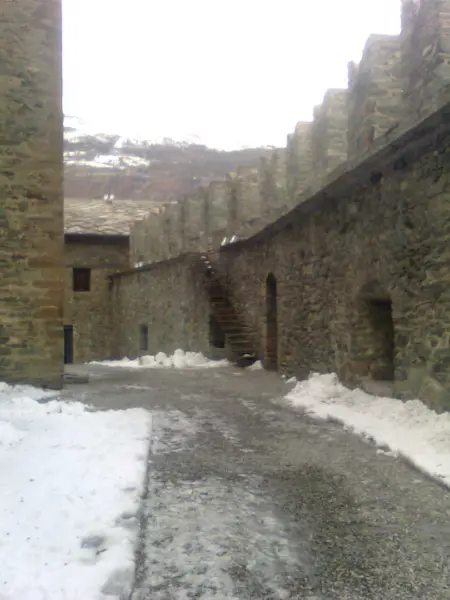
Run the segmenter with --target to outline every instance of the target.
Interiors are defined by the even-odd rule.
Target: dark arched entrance
[[[278,364],[278,338],[277,315],[277,284],[275,276],[271,272],[266,279],[266,325],[265,348],[264,365],[267,370],[277,370]]]
[[[395,349],[394,324],[392,310],[392,300],[388,292],[377,282],[372,282],[363,287],[357,302],[357,319],[353,338],[352,351],[354,358],[359,366],[357,374],[368,379],[378,381],[394,381],[395,371]]]

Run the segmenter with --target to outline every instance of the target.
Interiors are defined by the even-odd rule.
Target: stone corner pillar
[[[0,117],[2,142],[0,146],[0,260],[1,270],[0,299],[0,380],[15,383],[19,382],[58,388],[62,385],[63,366],[63,166],[62,159],[63,121],[62,102],[61,0],[21,0],[14,2],[1,1],[0,13]]]

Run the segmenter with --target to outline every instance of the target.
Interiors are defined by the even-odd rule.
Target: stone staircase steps
[[[255,362],[256,358],[253,346],[252,335],[251,329],[242,324],[234,308],[229,299],[226,289],[222,284],[216,270],[208,259],[201,257],[200,264],[204,273],[211,302],[211,307],[218,322],[227,337],[228,343],[235,357],[236,363],[240,366],[247,366]]]

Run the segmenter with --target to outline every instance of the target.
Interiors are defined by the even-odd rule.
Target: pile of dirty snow
[[[373,439],[379,446],[387,446],[394,455],[403,456],[418,468],[450,487],[450,413],[437,414],[419,400],[403,401],[395,399],[370,395],[359,389],[351,390],[342,385],[335,374],[322,375],[312,374],[307,381],[298,382],[291,392],[286,395],[285,399],[294,406],[303,407],[312,415],[321,419],[333,418],[344,424],[347,428],[364,437]]]
[[[55,392],[47,392],[26,386],[9,386],[0,382],[0,598],[11,600],[35,599],[56,600],[82,598],[89,599],[100,598],[102,592],[113,600],[129,593],[134,571],[134,551],[137,534],[137,512],[145,481],[150,425],[149,413],[141,409],[95,412],[83,403],[58,401]]]
[[[99,365],[111,367],[138,368],[136,369],[149,368],[159,368],[198,369],[220,367],[225,367],[230,365],[229,361],[225,359],[221,360],[212,360],[205,357],[202,353],[188,352],[178,349],[170,357],[163,352],[160,352],[155,355],[146,355],[134,360],[128,358],[124,358],[120,360],[106,361],[94,361],[89,364],[94,365]]]
[[[247,367],[247,370],[252,371],[263,370],[264,368],[262,363],[261,360],[259,360]]]

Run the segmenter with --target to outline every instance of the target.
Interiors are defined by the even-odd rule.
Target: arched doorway
[[[267,370],[277,370],[278,364],[278,338],[277,315],[277,282],[275,277],[271,272],[266,279],[266,325],[265,348],[264,365]]]
[[[352,352],[355,362],[358,366],[356,374],[370,380],[390,382],[394,381],[395,375],[395,348],[394,325],[392,307],[392,300],[389,294],[377,281],[364,285],[357,301],[357,318],[353,337]]]

